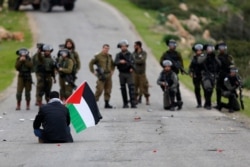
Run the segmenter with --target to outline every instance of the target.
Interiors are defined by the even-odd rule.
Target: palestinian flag
[[[83,82],[76,90],[66,101],[66,106],[69,110],[70,114],[71,122],[77,133],[89,127],[94,126],[99,122],[102,117],[99,111],[94,95],[87,82]]]

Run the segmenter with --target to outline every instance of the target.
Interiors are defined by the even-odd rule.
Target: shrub
[[[167,34],[163,36],[162,42],[166,43],[168,40],[172,39],[177,41],[180,40],[179,36],[172,34]]]

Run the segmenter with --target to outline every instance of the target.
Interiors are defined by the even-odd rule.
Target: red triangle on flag
[[[83,95],[83,91],[85,87],[86,82],[84,82],[75,90],[77,91],[73,92],[73,94],[69,97],[68,98],[65,103],[68,104],[66,103],[75,104],[79,104],[81,101],[81,99]]]

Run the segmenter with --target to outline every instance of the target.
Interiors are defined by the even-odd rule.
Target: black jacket
[[[135,69],[134,64],[134,62],[133,55],[128,51],[124,53],[120,52],[116,55],[115,61],[115,65],[116,65],[120,73],[121,72],[126,73],[130,73],[130,69]],[[124,60],[128,63],[122,64],[120,64],[120,60]]]
[[[54,101],[56,102],[47,103],[49,104],[40,107],[38,114],[35,119],[33,124],[33,128],[35,129],[39,129],[42,124],[43,130],[43,137],[45,141],[46,142],[50,143],[51,142],[73,142],[69,129],[70,119],[69,112],[67,108],[58,101]]]

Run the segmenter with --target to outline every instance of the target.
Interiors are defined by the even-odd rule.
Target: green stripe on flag
[[[67,108],[69,109],[71,122],[76,131],[76,133],[78,133],[83,130],[87,128],[86,125],[81,117],[79,113],[75,107],[74,104],[67,104]]]

